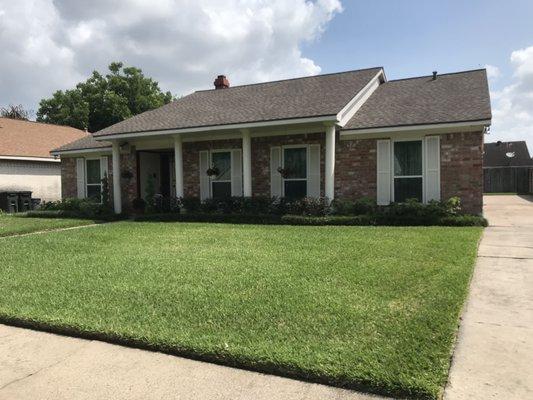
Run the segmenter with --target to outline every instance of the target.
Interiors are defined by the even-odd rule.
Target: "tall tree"
[[[109,65],[109,73],[105,76],[95,70],[85,82],[78,83],[74,89],[63,91],[56,91],[51,98],[41,100],[37,116],[37,121],[66,125],[94,132],[121,121],[132,116],[161,106],[170,102],[174,98],[170,92],[163,93],[160,89],[158,83],[151,78],[145,77],[141,69],[133,67],[124,67],[122,62],[114,62]]]
[[[22,120],[29,120],[30,116],[33,112],[24,109],[23,105],[19,104],[20,105],[14,105],[10,104],[9,106],[0,108],[0,117]]]

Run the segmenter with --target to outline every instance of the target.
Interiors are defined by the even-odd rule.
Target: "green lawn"
[[[0,237],[42,231],[50,230],[75,226],[87,225],[95,222],[91,220],[69,219],[34,218],[27,218],[20,214],[17,215],[0,213]]]
[[[302,377],[338,385],[395,395],[436,398],[445,384],[459,314],[466,295],[481,228],[409,227],[314,227],[171,223],[118,222],[89,229],[48,233],[44,235],[9,238],[0,242],[0,316],[5,319],[22,319],[85,332],[104,333],[110,337],[146,343],[171,352],[186,354],[248,368]]]

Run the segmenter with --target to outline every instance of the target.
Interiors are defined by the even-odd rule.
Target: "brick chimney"
[[[229,81],[226,77],[225,75],[220,75],[215,79],[214,83],[215,89],[225,89],[230,87],[230,85]]]

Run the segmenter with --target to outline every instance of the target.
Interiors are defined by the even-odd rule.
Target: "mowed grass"
[[[386,394],[430,398],[438,397],[446,380],[459,314],[464,301],[475,258],[481,228],[409,227],[310,227],[239,225],[189,223],[148,223],[121,222],[88,229],[48,233],[44,235],[8,238],[0,243],[0,314],[5,320],[18,319],[81,332],[102,333],[113,339],[135,341],[168,351],[263,371],[278,373]]]
[[[8,214],[0,213],[0,237],[50,230],[69,227],[86,225],[95,223],[91,220],[71,219],[28,218],[21,214]]]

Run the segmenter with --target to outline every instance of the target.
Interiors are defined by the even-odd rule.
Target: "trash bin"
[[[41,199],[39,198],[32,198],[31,201],[31,209],[33,210],[38,209],[41,203]]]
[[[6,212],[10,213],[14,213],[18,212],[19,208],[18,206],[19,204],[18,193],[16,192],[0,192],[0,209],[1,209]]]
[[[29,211],[32,209],[31,204],[32,206],[31,197],[31,193],[33,192],[19,192],[18,196],[19,202],[18,207],[18,211],[21,212]]]

